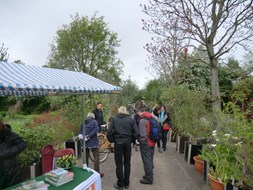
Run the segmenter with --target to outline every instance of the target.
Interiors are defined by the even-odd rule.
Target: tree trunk
[[[220,93],[219,82],[218,73],[218,69],[217,64],[218,66],[218,60],[216,59],[212,59],[211,61],[210,59],[211,65],[211,90],[212,94],[213,108],[216,109],[217,109],[221,110],[221,100]]]

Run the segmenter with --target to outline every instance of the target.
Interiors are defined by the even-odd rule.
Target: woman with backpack
[[[161,154],[164,151],[166,151],[166,147],[167,141],[168,132],[170,129],[171,125],[171,121],[169,113],[166,109],[167,108],[163,105],[161,105],[159,115],[160,121],[161,119],[162,131],[162,139],[161,137],[162,143],[162,148],[160,142],[161,141],[157,142],[158,150]]]

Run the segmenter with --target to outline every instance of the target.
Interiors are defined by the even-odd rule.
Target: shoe
[[[124,186],[124,189],[129,189],[129,184],[128,186]]]
[[[100,177],[102,178],[104,175],[105,174],[100,172]]]
[[[162,151],[166,151],[166,147],[162,149],[164,150]]]
[[[146,179],[146,177],[147,176],[143,175],[143,179]]]
[[[158,150],[160,153],[163,153],[163,151],[161,147],[159,147]]]
[[[151,184],[149,185],[153,184],[153,181],[146,179],[142,179],[141,178],[140,183],[145,184]]]
[[[123,190],[123,187],[119,187],[117,183],[114,183],[114,188],[121,190]]]

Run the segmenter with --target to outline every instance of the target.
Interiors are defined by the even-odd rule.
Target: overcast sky
[[[147,66],[147,52],[142,48],[146,43],[150,41],[150,35],[146,32],[142,30],[142,24],[141,19],[145,18],[145,15],[143,14],[139,5],[148,0],[62,0],[8,0],[0,2],[0,16],[1,20],[0,33],[0,46],[3,42],[8,49],[10,63],[18,59],[29,65],[41,66],[46,64],[50,49],[50,45],[56,35],[57,29],[61,28],[63,24],[69,24],[71,20],[70,15],[74,15],[77,13],[81,16],[92,16],[96,11],[98,16],[105,16],[104,20],[108,25],[110,30],[117,33],[121,45],[118,49],[119,52],[118,57],[122,59],[124,63],[124,72],[123,79],[127,79],[129,75],[137,84],[140,88],[144,87],[146,81],[150,78],[148,73],[145,69]]]

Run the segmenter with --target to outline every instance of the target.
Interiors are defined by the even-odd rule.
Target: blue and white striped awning
[[[121,88],[110,84],[84,73],[57,69],[48,68],[33,66],[12,63],[0,62],[0,96],[33,96],[50,95],[73,94],[95,94],[118,93],[121,91]]]

